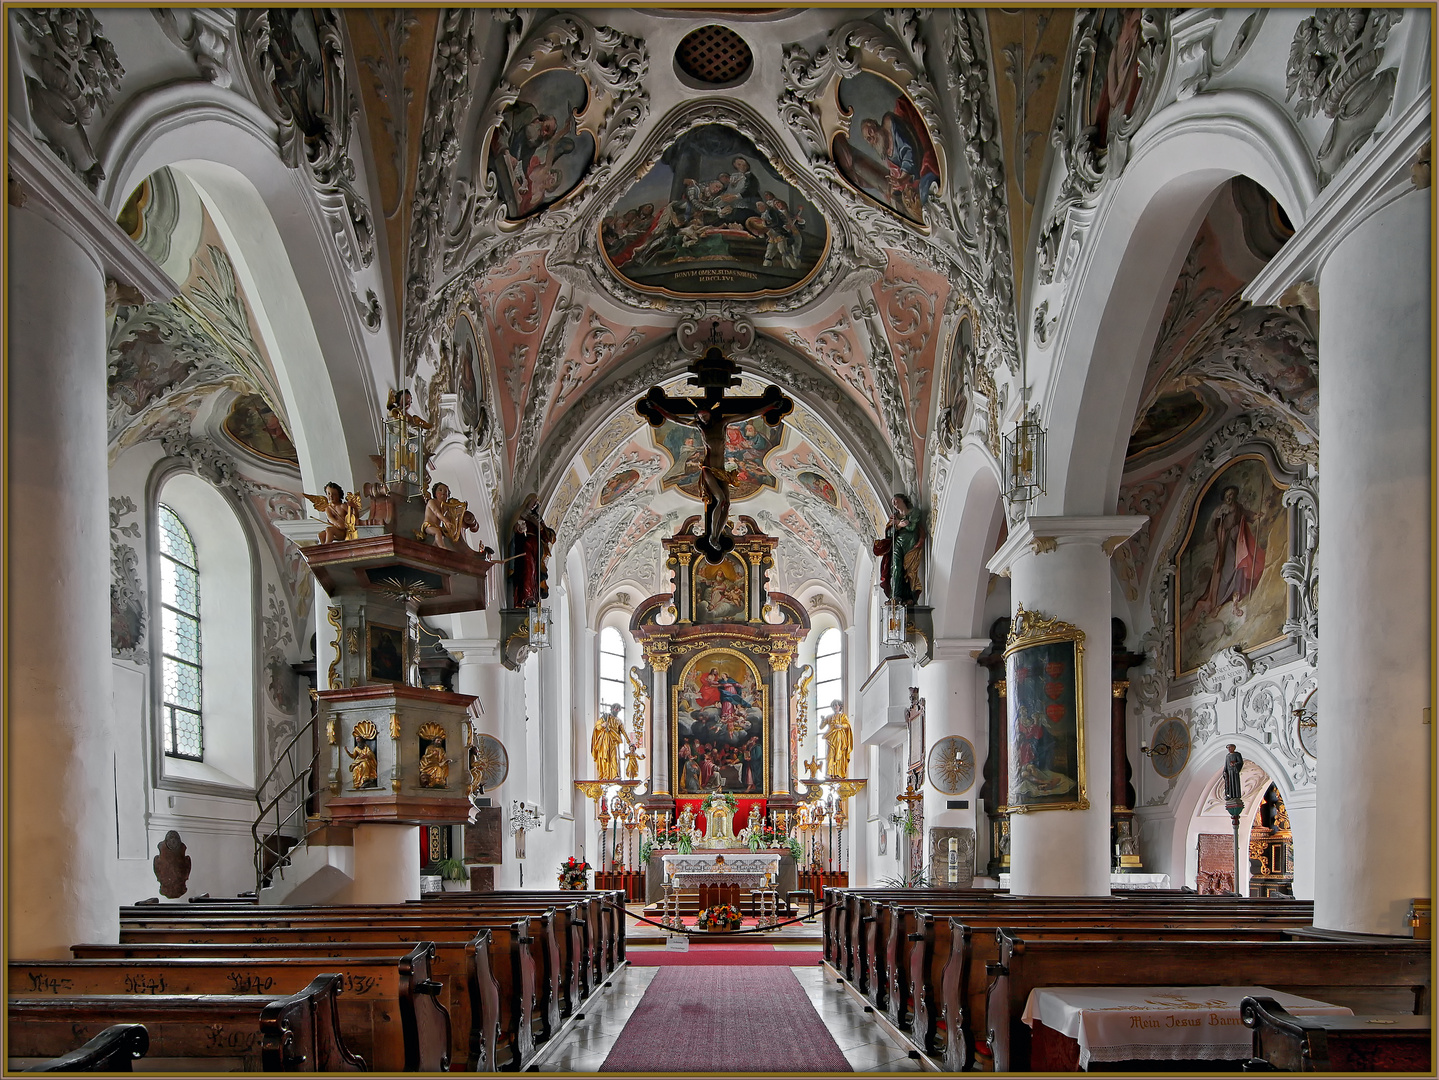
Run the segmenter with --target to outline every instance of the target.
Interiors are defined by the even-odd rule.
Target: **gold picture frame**
[[[1008,811],[1018,814],[1037,810],[1087,810],[1083,686],[1084,633],[1072,624],[1024,608],[1017,605],[1005,651],[1007,694],[1006,736],[1009,746],[1009,774]]]
[[[685,761],[681,753],[681,717],[685,718],[685,727],[693,731],[698,719],[691,715],[698,710],[687,707],[688,700],[695,697],[692,681],[708,670],[723,668],[742,670],[750,679],[756,695],[752,704],[761,713],[759,746],[762,766],[759,778],[759,791],[749,792],[737,787],[724,789],[738,797],[767,798],[770,792],[770,714],[769,689],[754,662],[736,649],[718,647],[701,650],[685,664],[678,679],[672,684],[670,730],[672,776],[676,797],[696,797],[713,788],[701,785],[694,791],[686,790],[684,780]],[[717,740],[703,735],[692,735],[684,739],[687,744],[693,739],[708,746],[716,744]]]

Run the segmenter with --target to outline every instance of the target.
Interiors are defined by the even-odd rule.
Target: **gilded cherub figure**
[[[426,430],[431,428],[431,423],[416,415],[411,412],[412,402],[412,393],[407,389],[398,391],[390,390],[387,400],[387,412],[391,420],[402,420],[410,427]]]
[[[424,521],[417,535],[418,539],[429,540],[442,550],[457,550],[467,546],[462,539],[464,531],[478,532],[478,522],[465,501],[451,498],[449,486],[441,482],[435,484],[431,495],[426,503]]]
[[[327,527],[318,534],[319,543],[323,544],[356,539],[358,535],[357,527],[359,522],[360,502],[359,497],[353,493],[347,494],[337,483],[331,482],[325,485],[325,492],[323,496],[304,493],[305,497],[317,511],[325,515]]]

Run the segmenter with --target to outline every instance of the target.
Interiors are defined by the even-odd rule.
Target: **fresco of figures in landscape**
[[[1033,809],[1070,808],[1084,804],[1081,704],[1077,647],[1073,640],[1043,642],[1012,652],[1007,659],[1010,750],[1009,804]]]
[[[1178,553],[1179,616],[1176,631],[1176,670],[1179,675],[1194,670],[1218,652],[1232,646],[1248,651],[1280,638],[1287,613],[1288,588],[1279,571],[1289,555],[1288,511],[1283,505],[1284,487],[1275,482],[1263,458],[1247,455],[1231,462],[1213,476],[1192,513],[1188,534]]]
[[[812,277],[828,245],[828,229],[817,210],[765,159],[748,139],[730,128],[714,124],[697,127],[676,139],[644,175],[635,181],[600,224],[600,244],[613,271],[635,287],[682,296],[752,296],[790,292]]]
[[[939,161],[929,133],[914,103],[892,83],[874,74],[862,72],[840,81],[837,91],[840,107],[849,117],[849,136],[840,131],[833,139],[833,157],[842,175],[859,190],[898,215],[922,227],[924,206],[941,184]]]
[[[523,85],[515,102],[506,108],[491,141],[489,167],[496,180],[510,220],[518,220],[542,210],[576,188],[595,157],[594,135],[578,129],[577,120],[589,101],[588,87],[580,76],[569,70],[554,70],[541,73]]]
[[[715,648],[702,653],[692,661],[675,688],[673,744],[675,748],[674,770],[679,784],[677,794],[694,794],[718,788],[732,793],[765,796],[765,692],[757,671],[741,654],[729,649]]]
[[[730,499],[735,502],[751,497],[763,488],[777,488],[778,480],[765,464],[765,458],[780,445],[784,435],[783,425],[770,426],[758,419],[728,426],[726,438],[725,463],[731,474]],[[675,487],[695,499],[702,499],[699,476],[704,449],[697,430],[693,427],[666,422],[656,433],[656,444],[671,457],[671,466],[661,478],[661,490]]]
[[[747,576],[745,565],[740,557],[732,553],[716,566],[704,561],[697,562],[693,570],[694,590],[693,619],[696,624],[706,624],[747,621],[748,615]]]
[[[248,394],[240,397],[233,403],[223,423],[224,432],[248,450],[266,459],[298,466],[298,453],[278,416],[271,410],[260,394]]]

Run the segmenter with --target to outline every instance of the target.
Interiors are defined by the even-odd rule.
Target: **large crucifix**
[[[688,381],[702,388],[702,396],[672,397],[655,385],[636,404],[636,412],[657,429],[667,420],[698,429],[704,444],[699,474],[705,513],[705,533],[694,544],[710,564],[719,564],[735,545],[728,523],[732,475],[725,464],[726,432],[729,425],[758,417],[773,427],[793,410],[793,401],[771,384],[761,396],[725,397],[724,389],[740,385],[740,368],[722,352],[712,337],[710,347],[689,369],[693,374]]]

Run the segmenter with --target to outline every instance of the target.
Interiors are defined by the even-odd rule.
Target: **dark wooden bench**
[[[299,992],[322,975],[338,974],[344,993],[338,1004],[341,1031],[347,1044],[381,1071],[445,1071],[449,1068],[452,1040],[450,1015],[439,1000],[444,985],[432,977],[434,944],[422,941],[400,957],[212,957],[10,961],[7,974],[8,997],[83,997],[103,995],[287,995]]]
[[[133,1062],[143,1057],[149,1048],[149,1034],[142,1024],[114,1024],[72,1052],[26,1068],[25,1072],[133,1072]]]
[[[986,1028],[996,1071],[1027,1071],[1030,1066],[1030,1031],[1020,1018],[1030,992],[1039,987],[1074,986],[1193,986],[1216,985],[1263,986],[1351,1008],[1357,1013],[1424,1012],[1428,1007],[1430,972],[1429,942],[1395,939],[1391,942],[1348,942],[1308,940],[1223,942],[1166,940],[1030,940],[999,930],[1000,961],[990,965]]]
[[[454,924],[427,922],[422,931],[452,940],[487,932],[489,945],[485,957],[467,949],[463,968],[457,971],[448,956],[446,968],[455,1024],[456,1054],[463,1054],[474,1068],[522,1067],[534,1056],[538,1042],[544,1040],[543,1010],[536,1008],[544,981],[539,975],[545,954],[544,935],[548,924],[529,915],[509,921],[473,914],[457,917]],[[190,924],[178,929],[164,926],[120,929],[121,945],[143,948],[167,944],[207,945],[224,952],[243,946],[307,944],[342,947],[363,943],[388,943],[413,933],[406,924],[308,921],[301,919],[298,926],[275,926]],[[491,983],[497,1004],[493,1022],[484,1010]],[[476,1023],[482,1036],[476,1041]]]
[[[1244,1071],[1352,1072],[1433,1072],[1431,1017],[1411,1015],[1295,1017],[1271,997],[1245,997],[1241,1004],[1241,1019],[1254,1033],[1254,1057],[1244,1065]]]
[[[349,1049],[341,1033],[337,1005],[341,992],[341,977],[333,974],[314,979],[301,993],[286,996],[260,995],[146,995],[22,996],[8,998],[7,1051],[10,1059],[55,1058],[70,1052],[77,1040],[87,1040],[118,1023],[143,1025],[149,1038],[150,1060],[217,1058],[238,1061],[246,1071],[286,1072],[291,1071],[348,1072],[365,1070],[365,1062]]]

